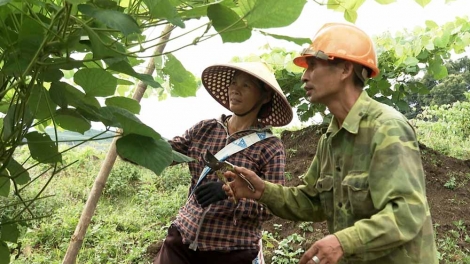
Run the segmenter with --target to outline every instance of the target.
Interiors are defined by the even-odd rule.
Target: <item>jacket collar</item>
[[[368,113],[370,104],[372,100],[364,89],[360,95],[358,99],[353,106],[347,115],[341,127],[353,134],[357,134],[359,129],[360,122]],[[338,123],[334,115],[327,130],[327,135],[333,133],[333,134],[339,131]]]

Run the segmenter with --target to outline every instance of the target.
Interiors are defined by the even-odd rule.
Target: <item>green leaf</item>
[[[344,18],[348,21],[354,23],[357,19],[357,12],[356,10],[348,9],[346,10],[345,10],[344,14]]]
[[[91,49],[93,52],[93,58],[95,59],[112,58],[122,58],[125,56],[115,51],[117,50],[116,46],[108,44],[106,39],[104,35],[102,33],[101,35],[102,37],[94,31],[94,30],[87,26],[83,26],[83,28],[87,33],[89,40],[85,39],[80,42],[82,42],[87,45],[91,45]],[[109,45],[112,47],[105,46],[105,44]],[[115,49],[111,48],[114,47]]]
[[[141,109],[140,103],[131,98],[117,96],[115,97],[111,97],[106,99],[105,104],[108,106],[113,106],[125,109],[129,111],[134,114],[139,114]]]
[[[384,5],[390,4],[396,2],[396,0],[374,0],[378,3]]]
[[[20,233],[18,227],[16,223],[12,223],[12,224],[1,225],[0,230],[1,235],[0,240],[16,243],[18,242],[18,238]]]
[[[77,5],[83,3],[87,2],[87,0],[65,0],[71,4]]]
[[[95,108],[99,109],[101,106],[97,99],[91,96],[87,96],[82,92],[74,87],[66,83],[62,82],[53,82],[49,91],[52,100],[56,103],[63,108],[67,108],[67,104],[73,106],[76,108],[83,108],[87,106],[87,105]]]
[[[12,1],[10,0],[0,0],[0,6],[2,6],[7,4]]]
[[[418,64],[419,62],[419,60],[417,58],[413,57],[407,57],[405,61],[404,62],[405,65],[410,66],[414,66]]]
[[[291,0],[287,1],[269,0],[239,0],[238,2],[242,13],[249,27],[258,28],[271,28],[288,26],[298,19],[306,3],[306,0]]]
[[[433,75],[436,80],[440,80],[448,76],[448,72],[447,68],[443,65],[440,65],[440,66],[434,69],[433,70]]]
[[[445,48],[448,44],[450,40],[450,33],[448,31],[444,31],[441,36],[436,37],[433,42],[435,46],[443,48]]]
[[[79,11],[86,15],[94,18],[111,28],[116,29],[122,32],[126,36],[133,33],[140,33],[140,29],[137,23],[134,18],[127,14],[118,11],[112,10],[105,10],[96,8],[90,5],[85,4],[81,4],[77,6]]]
[[[173,150],[172,152],[173,156],[173,161],[177,163],[182,163],[194,161],[194,159],[190,157],[178,152]]]
[[[112,74],[107,71],[103,69],[95,68],[82,68],[75,73],[74,78],[74,82],[81,86],[87,95],[92,96],[101,96],[103,97],[113,95],[115,91],[117,84],[117,79]]]
[[[156,141],[154,138],[134,134],[130,134],[117,139],[116,146],[117,152],[119,156],[127,160],[129,160],[152,171],[158,175],[160,175],[164,169],[172,163],[173,157],[171,145],[166,141],[161,139]]]
[[[410,107],[406,101],[400,100],[397,103],[396,101],[396,105],[400,111],[409,111],[410,109]]]
[[[16,159],[11,158],[8,164],[7,169],[9,171],[10,175],[15,183],[21,185],[28,183],[30,180],[30,176],[28,171],[24,169],[24,167],[15,160]]]
[[[175,6],[174,6],[167,0],[144,0],[145,3],[149,9],[152,18],[161,19],[165,19],[167,20],[174,25],[175,25],[184,29],[185,25],[179,16]]]
[[[221,37],[223,42],[242,42],[249,39],[251,36],[251,30],[241,18],[231,9],[224,6],[220,4],[209,6],[207,12],[208,17],[212,22],[212,24]]]
[[[286,36],[274,34],[268,33],[263,31],[259,31],[263,34],[277,39],[279,39],[289,41],[301,46],[305,44],[311,43],[311,39],[307,38],[298,38]]]
[[[426,27],[430,29],[434,29],[439,27],[437,23],[431,20],[426,20],[425,23]]]
[[[170,77],[170,94],[175,97],[182,97],[195,96],[197,91],[198,87],[196,80],[194,76],[191,72],[187,71],[178,59],[171,54],[167,54],[166,57],[167,59],[163,68],[163,72]]]
[[[120,85],[126,85],[126,86],[130,85],[134,85],[134,82],[132,82],[128,80],[121,79],[117,79],[117,84]]]
[[[39,120],[49,118],[55,110],[57,106],[53,101],[50,96],[48,91],[43,87],[38,85],[34,85],[32,89],[31,94],[28,101],[28,106],[30,111],[34,118]]]
[[[432,1],[430,0],[416,0],[414,1],[423,7],[423,8]]]
[[[125,109],[120,108],[112,106],[107,106],[109,107],[104,107],[103,111],[107,111],[111,113],[115,118],[119,122],[124,134],[136,134],[153,138],[157,140],[161,139],[161,135],[152,128],[148,126],[143,123],[133,114]]]
[[[130,64],[124,61],[120,61],[120,62],[115,63],[108,67],[107,70],[110,70],[118,72],[123,73],[136,78],[140,80],[148,85],[153,87],[155,88],[159,88],[162,86],[157,82],[155,81],[151,75],[146,74],[142,74],[136,73]]]
[[[48,70],[40,71],[40,75],[39,78],[45,82],[49,82],[60,81],[60,79],[64,77],[64,75],[62,71],[58,69],[46,69]]]
[[[60,162],[62,159],[61,155],[58,151],[58,146],[51,139],[48,134],[43,133],[39,133],[35,131],[29,133],[25,135],[32,158],[40,162],[45,163],[53,163]]]
[[[10,188],[11,182],[9,177],[2,175],[0,175],[0,196],[8,197],[8,196],[10,192]]]
[[[10,262],[10,251],[6,243],[2,241],[0,241],[0,264],[9,264]]]
[[[62,128],[66,130],[77,132],[83,134],[87,131],[91,129],[91,124],[89,120],[84,117],[74,109],[61,108],[56,111],[55,116],[55,120],[58,125]]]

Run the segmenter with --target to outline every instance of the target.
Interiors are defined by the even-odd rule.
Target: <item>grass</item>
[[[189,174],[186,166],[175,166],[164,171],[162,175],[158,176],[147,170],[118,160],[109,177],[107,184],[88,229],[76,263],[150,263],[151,260],[147,257],[146,252],[148,246],[164,238],[167,227],[179,208],[185,201],[189,183]],[[77,224],[94,180],[99,170],[101,158],[105,153],[98,153],[87,148],[83,148],[71,158],[80,160],[70,168],[55,177],[44,195],[55,195],[52,197],[41,200],[34,206],[34,215],[41,215],[53,214],[48,219],[32,221],[20,231],[24,233],[21,239],[22,250],[16,259],[11,263],[18,264],[40,264],[61,263]],[[29,187],[25,196],[34,195],[48,178],[42,178]]]

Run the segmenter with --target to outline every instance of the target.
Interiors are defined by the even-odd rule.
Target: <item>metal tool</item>
[[[228,170],[234,172],[234,165],[226,161],[219,161],[210,151],[206,150],[205,154],[202,156],[203,158],[204,163],[209,167],[215,171],[220,180],[221,180],[226,183],[228,183],[227,182],[226,178],[222,175],[223,172]],[[255,189],[253,185],[243,174],[239,173],[238,172],[238,176],[244,180],[248,185],[248,188],[253,192],[255,192]]]

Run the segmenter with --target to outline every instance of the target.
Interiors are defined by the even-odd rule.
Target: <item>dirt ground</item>
[[[457,228],[453,223],[455,221],[463,220],[467,230],[470,230],[470,185],[468,182],[470,179],[470,160],[464,161],[443,155],[429,148],[422,144],[420,144],[421,153],[426,176],[426,186],[427,196],[431,211],[433,222],[437,227],[437,235],[438,239],[446,235],[446,231]],[[298,131],[283,131],[281,138],[285,146],[287,155],[287,163],[286,172],[291,173],[291,179],[287,181],[286,186],[295,186],[303,183],[299,178],[307,169],[313,159],[319,138],[321,134],[320,128],[315,126],[311,126]],[[299,227],[299,222],[288,221],[275,217],[274,219],[264,224],[264,229],[272,233],[277,233],[283,238],[295,233],[303,235],[307,240],[303,244],[304,249],[308,249],[313,242],[327,234],[326,223],[314,223],[314,232],[306,232]],[[454,176],[455,187],[452,189],[444,186]],[[461,247],[470,248],[470,244],[465,242],[463,238],[460,238],[459,244]],[[269,264],[270,256],[269,252],[264,252]],[[278,228],[273,224],[282,225],[282,228]]]
[[[438,240],[448,234],[447,231],[457,229],[453,222],[463,220],[466,230],[470,230],[470,183],[470,160],[461,160],[443,155],[421,144],[420,145],[426,177],[427,196],[431,211],[433,222],[436,226]],[[319,138],[321,134],[321,129],[327,129],[314,126],[311,126],[297,131],[283,131],[281,138],[285,146],[287,157],[286,173],[290,175],[286,183],[287,186],[295,186],[303,183],[299,178],[305,172],[313,159]],[[325,223],[313,223],[313,232],[308,231],[304,228],[299,228],[300,222],[292,222],[275,217],[270,221],[266,222],[263,228],[282,240],[292,234],[296,233],[307,239],[301,245],[306,250],[318,239],[328,234]],[[271,263],[272,249],[267,249],[264,253],[266,263]],[[149,247],[148,252],[153,256],[161,245],[154,244]],[[470,244],[464,241],[464,237],[459,237],[459,245],[464,248],[470,248]],[[454,183],[453,188],[449,184],[452,177]],[[443,186],[447,183],[448,187]]]

